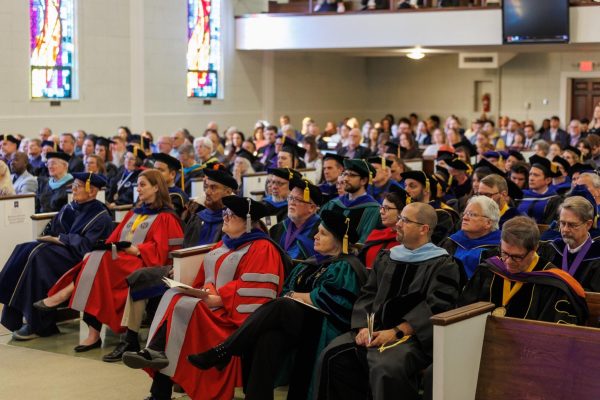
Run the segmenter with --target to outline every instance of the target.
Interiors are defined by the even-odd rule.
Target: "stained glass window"
[[[221,63],[221,59],[220,0],[188,0],[188,37],[187,60],[187,97],[214,98],[218,96]]]
[[[31,98],[55,98],[66,99],[73,97],[74,54],[75,50],[74,43],[74,0],[30,0],[30,56],[31,78]]]

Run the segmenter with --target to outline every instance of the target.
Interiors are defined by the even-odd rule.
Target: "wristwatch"
[[[395,325],[392,329],[394,330],[396,338],[399,339],[403,338],[405,335],[403,331],[399,328],[396,326]]]

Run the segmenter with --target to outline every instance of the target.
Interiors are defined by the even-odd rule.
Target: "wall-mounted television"
[[[502,4],[503,22],[503,43],[508,44],[531,43],[567,43],[569,40],[569,0],[503,0]]]

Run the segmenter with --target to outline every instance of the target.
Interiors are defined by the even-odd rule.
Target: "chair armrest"
[[[488,313],[494,309],[495,305],[489,302],[478,302],[441,313],[435,315],[430,318],[434,326],[446,326],[480,315]]]
[[[47,220],[51,219],[59,213],[57,212],[49,212],[45,213],[39,213],[31,215],[31,220],[36,221],[40,221]]]

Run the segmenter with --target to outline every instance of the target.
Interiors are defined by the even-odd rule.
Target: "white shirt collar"
[[[574,249],[571,249],[567,243],[567,246],[568,252],[572,254],[578,253],[587,241],[587,238],[582,244]],[[590,238],[590,234],[588,232],[588,239]]]

